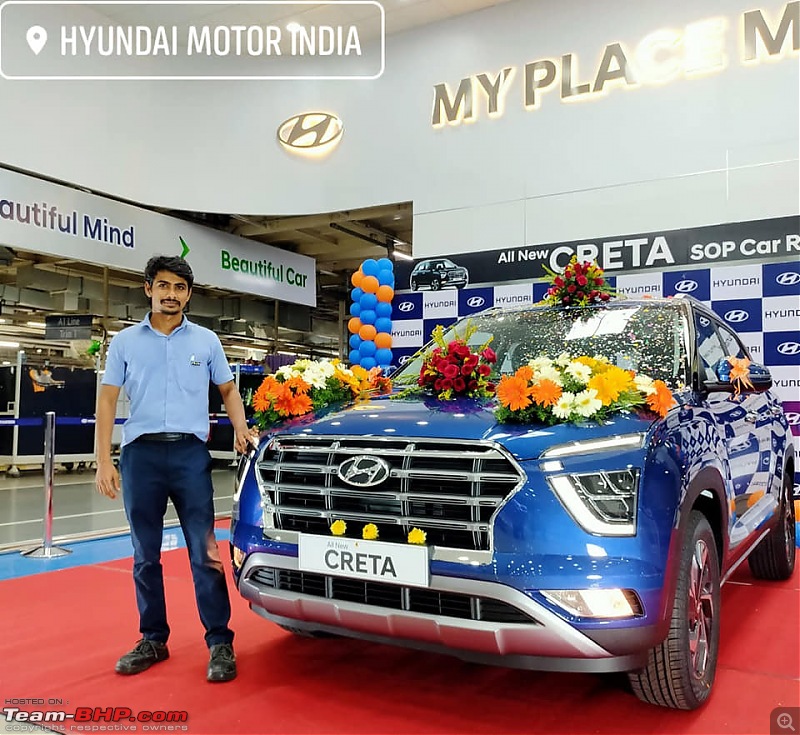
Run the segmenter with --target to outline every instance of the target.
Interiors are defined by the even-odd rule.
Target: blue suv
[[[765,368],[750,364],[750,385],[735,393],[727,357],[750,358],[740,339],[717,315],[692,298],[621,300],[585,309],[538,307],[486,311],[469,319],[477,329],[469,341],[477,347],[491,337],[499,374],[508,374],[537,356],[602,355],[618,365],[667,382],[677,403],[662,419],[646,411],[619,412],[601,423],[542,425],[498,424],[491,403],[374,397],[369,402],[289,421],[264,434],[258,452],[240,462],[234,498],[232,544],[234,574],[238,590],[256,612],[292,632],[310,636],[337,634],[452,654],[465,659],[515,667],[592,672],[628,672],[633,692],[645,702],[689,710],[705,702],[714,683],[720,628],[720,587],[745,559],[757,578],[779,580],[792,576],[795,559],[792,435]],[[422,356],[415,357],[393,376],[395,386],[417,382]],[[334,538],[329,526],[342,519],[357,533]],[[412,527],[427,532],[425,547],[405,543]],[[361,525],[379,525],[379,541],[360,539]]]

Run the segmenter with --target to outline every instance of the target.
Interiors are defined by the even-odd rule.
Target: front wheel
[[[431,283],[431,290],[436,291],[440,290],[441,286],[441,282],[438,278],[434,278]]]
[[[644,702],[677,709],[690,710],[700,707],[709,696],[714,681],[718,652],[720,596],[719,563],[715,538],[705,516],[695,510],[691,512],[681,552],[681,558],[669,632],[665,640],[650,651],[647,666],[639,671],[628,673],[633,692]]]
[[[779,510],[779,521],[748,557],[748,564],[754,577],[767,580],[784,580],[791,577],[794,570],[796,555],[795,530],[795,518],[793,494],[793,478],[788,467],[784,473]]]

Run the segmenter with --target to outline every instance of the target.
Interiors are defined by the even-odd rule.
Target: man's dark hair
[[[161,271],[167,271],[186,280],[190,289],[192,288],[194,279],[192,270],[187,261],[179,256],[165,256],[161,255],[151,257],[145,266],[144,276],[146,283],[152,286],[156,274]]]

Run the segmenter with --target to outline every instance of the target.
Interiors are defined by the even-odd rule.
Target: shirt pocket
[[[187,353],[180,361],[177,367],[177,382],[181,390],[186,394],[197,397],[208,395],[210,375],[209,377],[208,354]]]

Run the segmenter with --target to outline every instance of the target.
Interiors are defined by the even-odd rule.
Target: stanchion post
[[[44,501],[45,499],[43,542],[41,546],[20,553],[27,558],[54,558],[69,554],[72,550],[52,546],[53,503],[52,498],[53,491],[55,443],[55,412],[47,412],[45,416],[44,429]]]

